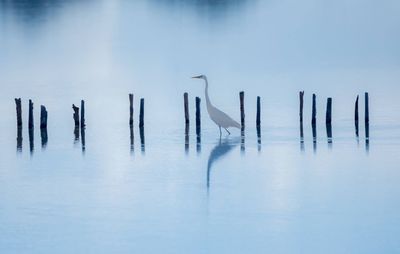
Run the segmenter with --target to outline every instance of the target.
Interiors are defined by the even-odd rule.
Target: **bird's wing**
[[[226,128],[231,127],[233,127],[240,128],[240,124],[233,119],[228,115],[222,111],[217,108],[213,107],[213,113],[212,120],[222,127]]]

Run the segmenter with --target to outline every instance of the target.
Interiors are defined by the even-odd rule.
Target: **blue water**
[[[400,77],[400,4],[396,1],[278,1],[156,1],[152,0],[126,1],[0,1],[0,253],[357,253],[400,253],[400,189],[399,185],[400,117],[399,85]],[[203,82],[189,77],[206,73],[210,83],[210,97],[215,105],[239,121],[239,91],[245,90],[246,128],[244,137],[237,129],[219,139],[219,131],[206,113]],[[86,124],[84,144],[82,134],[75,140],[71,105],[80,103],[81,98],[86,100]],[[21,97],[23,102],[22,148],[18,148],[14,98]],[[42,145],[38,110],[43,103],[49,112],[48,141]],[[327,97],[333,97],[332,143],[327,137],[324,118]],[[304,142],[299,138],[298,93],[305,89]],[[202,97],[202,132],[199,140],[195,132],[194,96]],[[317,139],[313,142],[311,124],[311,93],[317,93]],[[141,142],[138,120],[139,98],[145,98],[145,139]],[[366,139],[364,119],[364,91],[370,94],[370,137]],[[27,125],[28,98],[34,101],[35,130],[30,141]],[[185,137],[183,92],[189,92],[190,120],[189,136]],[[356,138],[353,121],[355,97],[360,94],[360,135]],[[135,115],[132,144],[130,134],[128,93],[134,93]],[[261,96],[261,138],[257,137],[255,125],[256,96]]]

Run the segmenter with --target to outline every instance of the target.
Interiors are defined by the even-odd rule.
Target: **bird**
[[[220,134],[220,138],[222,134],[221,129],[222,128],[224,128],[227,132],[229,136],[231,134],[228,129],[228,128],[232,127],[240,129],[241,125],[224,112],[217,108],[211,103],[208,92],[208,81],[206,76],[204,75],[198,75],[200,76],[195,76],[191,78],[199,79],[203,79],[205,82],[205,94],[207,109],[208,114],[211,119],[219,128]]]

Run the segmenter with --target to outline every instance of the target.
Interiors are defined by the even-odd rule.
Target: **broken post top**
[[[79,107],[78,107],[73,104],[72,106],[73,112],[74,110],[73,119],[74,119],[75,127],[79,127]]]
[[[22,126],[22,113],[21,98],[15,98],[16,107],[17,121],[17,126],[20,127]]]

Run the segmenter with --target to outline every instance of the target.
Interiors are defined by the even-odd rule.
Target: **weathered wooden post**
[[[75,125],[75,128],[79,128],[79,107],[76,107],[73,103],[72,108],[74,112],[73,117]]]
[[[184,110],[185,120],[185,124],[187,124],[188,126],[189,122],[189,109],[188,98],[188,94],[186,91],[184,94]]]
[[[327,125],[332,123],[332,98],[329,97],[327,100],[326,118],[326,123]]]
[[[314,93],[312,96],[312,125],[316,125],[316,96]]]
[[[145,138],[144,131],[144,127],[140,127],[139,130],[140,130],[140,134],[141,148],[142,153],[146,152],[145,151]]]
[[[299,110],[300,128],[300,136],[301,150],[304,150],[304,133],[303,124],[303,120],[304,96],[304,91],[300,91],[299,94]]]
[[[22,152],[22,140],[23,142],[22,133],[22,126],[18,126],[17,129],[17,150],[18,152]]]
[[[197,96],[195,100],[196,106],[196,134],[199,135],[200,135],[201,131],[201,112],[200,107],[201,99],[198,97]]]
[[[241,91],[239,94],[240,100],[240,104],[241,120],[241,130],[244,131],[245,127],[245,119],[244,102],[244,91]]]
[[[134,134],[133,127],[134,126],[130,125],[130,149],[132,153],[134,150]]]
[[[48,113],[45,106],[41,105],[40,122],[40,128],[42,129],[46,129],[47,127],[47,123]]]
[[[40,129],[41,133],[41,140],[42,148],[45,148],[47,145],[48,139],[47,128],[42,128]]]
[[[144,126],[144,98],[141,98],[140,101],[140,107],[139,122],[139,127],[143,128]]]
[[[188,153],[189,151],[189,123],[185,123],[185,152]]]
[[[79,131],[79,126],[75,126],[74,129],[74,144],[76,144],[79,140],[79,134],[80,136]]]
[[[367,152],[369,149],[369,95],[367,91],[365,94],[365,133],[366,141],[365,140],[366,148]]]
[[[327,136],[328,143],[329,147],[331,147],[332,141],[332,124],[328,123],[330,124],[326,124]]]
[[[29,100],[29,112],[28,127],[29,129],[33,129],[34,128],[34,124],[33,109],[33,104],[32,100]]]
[[[29,139],[30,151],[32,155],[34,151],[34,128],[32,127],[33,128],[29,128],[28,133],[29,131]]]
[[[303,123],[303,115],[304,99],[304,91],[300,91],[299,94],[300,106],[299,111],[300,123]]]
[[[85,127],[82,127],[81,130],[81,143],[82,153],[84,154],[86,149],[85,134]]]
[[[359,105],[358,107],[359,103],[359,97],[358,94],[355,102],[355,116],[354,114],[355,126],[356,135],[358,138],[359,134]]]
[[[367,91],[365,94],[365,122],[366,124],[369,123],[369,96]]]
[[[16,107],[17,121],[17,125],[18,127],[22,127],[22,113],[21,98],[15,98]]]
[[[81,100],[81,118],[80,125],[81,123],[81,128],[84,128],[85,126],[85,104],[84,100]]]
[[[261,118],[261,109],[260,96],[257,96],[257,106],[256,121],[256,127],[260,127],[261,121],[260,116]]]
[[[134,113],[133,104],[133,95],[131,92],[129,95],[130,109],[130,113],[129,122],[130,126],[133,126],[133,111]]]

